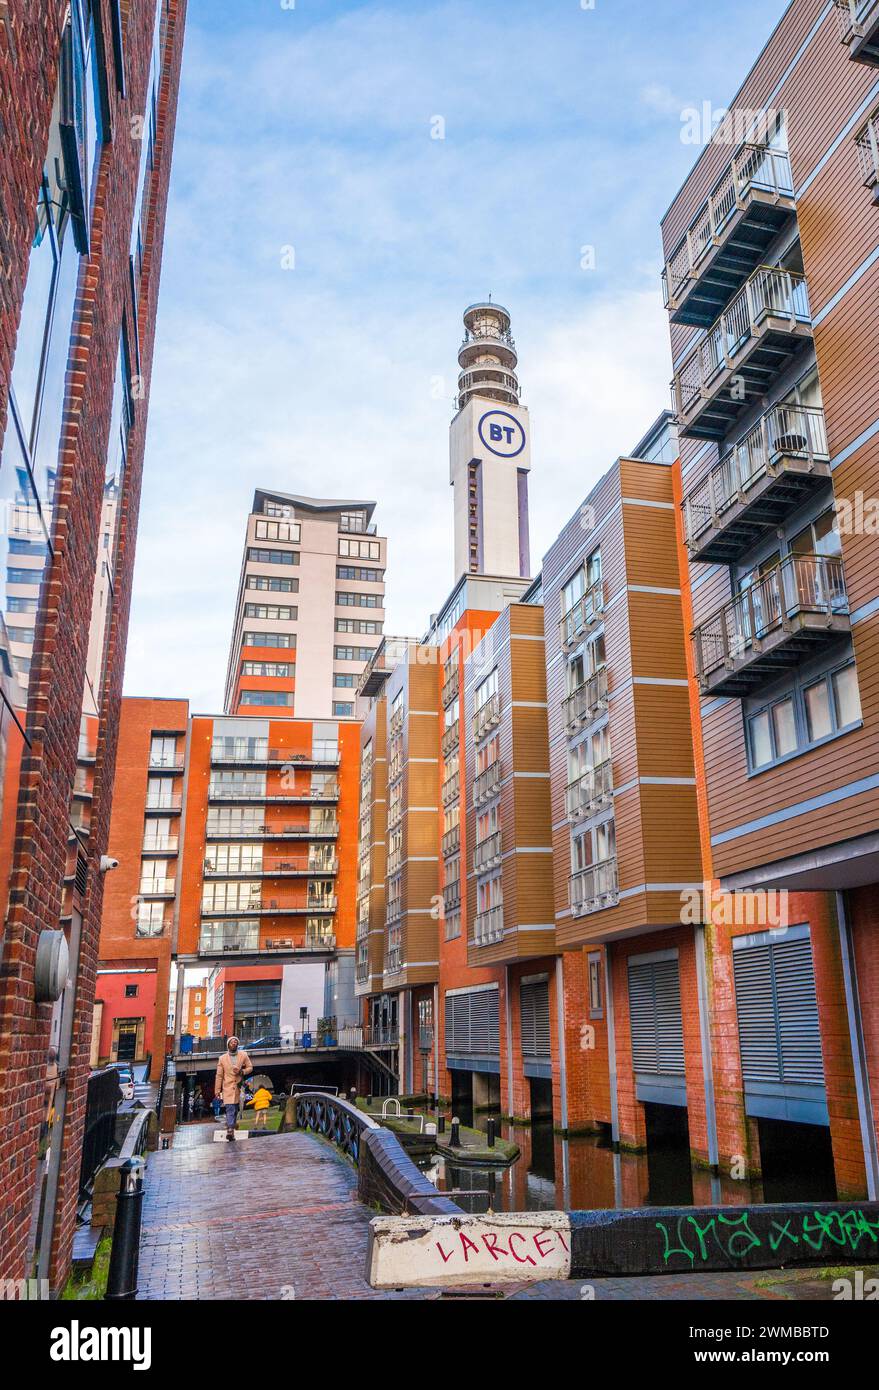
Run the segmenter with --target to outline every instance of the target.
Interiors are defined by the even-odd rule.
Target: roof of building
[[[259,511],[262,500],[266,499],[290,504],[301,510],[316,512],[332,512],[344,510],[366,510],[367,520],[371,520],[376,505],[376,501],[356,499],[324,499],[295,494],[288,494],[270,489],[260,488],[254,492],[253,512]]]

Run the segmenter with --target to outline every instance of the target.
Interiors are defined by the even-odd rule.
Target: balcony
[[[460,788],[460,776],[459,772],[455,772],[442,783],[441,794],[442,804],[447,806],[459,796]]]
[[[142,853],[147,854],[155,853],[165,855],[178,853],[179,842],[177,837],[151,836],[145,836],[142,846]]]
[[[305,899],[284,898],[270,899],[263,898],[260,893],[252,897],[239,899],[226,905],[212,904],[209,899],[202,902],[202,917],[217,917],[234,916],[243,912],[249,915],[272,916],[295,916],[310,913],[331,913],[336,910],[337,900],[336,895],[318,896],[309,896]]]
[[[397,945],[389,948],[386,952],[384,963],[384,975],[394,975],[399,974],[402,968],[402,945]],[[384,1044],[385,1045],[394,1045],[389,1043]]]
[[[256,740],[214,742],[211,751],[211,763],[215,766],[248,766],[259,767],[280,766],[292,768],[338,767],[340,763],[340,753],[337,744],[326,742],[314,742],[311,753],[290,749],[270,748],[267,743]]]
[[[665,304],[674,322],[705,327],[710,326],[744,280],[760,264],[767,249],[796,209],[790,163],[787,153],[757,144],[745,144],[738,150],[705,203],[668,260],[662,275]]]
[[[697,678],[702,695],[745,697],[815,652],[816,647],[851,631],[842,562],[835,557],[789,555],[759,580],[732,599],[692,633]]]
[[[595,767],[588,769],[566,787],[566,814],[570,820],[579,820],[604,808],[611,804],[613,793],[612,761],[608,759]]]
[[[500,760],[496,760],[486,768],[475,778],[473,786],[473,800],[474,806],[479,806],[493,797],[499,791],[501,779],[501,765]]]
[[[442,686],[441,695],[443,707],[447,707],[457,698],[459,691],[459,670],[456,666]]]
[[[370,974],[369,964],[368,960],[365,961],[357,960],[355,970],[355,982],[359,985],[365,984],[369,980]]]
[[[457,877],[451,882],[447,882],[443,889],[443,909],[445,917],[450,917],[457,913],[460,909],[461,904],[460,883]]]
[[[571,735],[595,719],[607,708],[608,694],[608,673],[606,667],[601,667],[565,698],[563,705],[563,714],[566,733]]]
[[[388,899],[386,906],[386,925],[401,921],[403,909],[401,896],[393,899]]]
[[[394,710],[390,718],[388,726],[388,737],[391,739],[402,732],[404,725],[405,711],[401,706]]]
[[[399,1040],[398,1027],[394,1025],[384,1024],[364,1029],[363,1043],[366,1048],[390,1048],[398,1046]],[[401,958],[399,948],[395,948],[394,965],[394,970],[388,970],[388,963],[391,957],[390,951],[386,956],[385,963],[386,973],[399,973]]]
[[[502,903],[477,914],[474,921],[473,945],[478,946],[486,946],[502,941],[504,936],[503,911]]]
[[[500,693],[495,691],[474,711],[473,720],[473,738],[478,741],[499,725],[501,713]]]
[[[204,879],[257,878],[309,877],[333,875],[338,871],[338,861],[335,857],[317,861],[306,858],[263,857],[250,864],[230,865],[219,859],[207,857],[204,862]]]
[[[159,898],[174,897],[176,889],[176,880],[172,878],[157,878],[153,879],[142,879],[140,885],[140,896],[146,898]]]
[[[863,179],[865,186],[873,191],[873,201],[879,204],[879,109],[877,109],[855,137],[855,141]]]
[[[397,872],[401,868],[403,861],[403,851],[402,842],[388,846],[386,869],[389,874]]]
[[[681,431],[691,437],[718,439],[725,436],[736,417],[753,401],[763,396],[801,342],[813,337],[805,276],[773,267],[760,267],[748,280],[686,358],[673,379],[673,394]]]
[[[571,651],[586,637],[593,631],[603,616],[606,598],[606,586],[603,580],[599,580],[583,594],[561,618],[559,626],[561,646],[565,652]]]
[[[571,875],[569,881],[569,900],[572,913],[577,918],[617,904],[619,900],[617,858],[613,856]]]
[[[442,839],[442,852],[445,858],[457,852],[460,847],[460,826],[455,826],[444,832]]]
[[[879,66],[879,0],[835,0],[839,19],[841,40],[848,47],[850,59],[874,66]]]
[[[150,753],[148,766],[150,771],[166,771],[172,773],[184,771],[184,753]]]
[[[267,938],[260,942],[259,927],[256,922],[205,923],[201,926],[198,951],[203,955],[239,955],[299,951],[309,952],[322,951],[331,952],[335,950],[335,936],[319,931],[307,930],[297,937]]]
[[[770,409],[735,447],[686,496],[683,503],[684,530],[691,560],[727,564],[735,562],[741,555],[830,478],[830,462],[823,409],[782,403]]]
[[[170,793],[160,794],[153,793],[148,796],[144,807],[147,813],[157,812],[170,813],[179,813],[182,808],[182,795],[178,793]]]
[[[446,728],[441,741],[441,745],[443,754],[446,758],[458,746],[459,740],[459,721],[455,719],[455,722]]]
[[[210,783],[208,790],[208,801],[280,804],[335,804],[339,799],[339,786],[335,783],[306,791],[302,790],[285,790],[277,792],[270,792],[261,784],[239,786],[221,783]]]
[[[388,781],[393,782],[403,774],[404,762],[402,752],[397,752],[389,759],[388,766]]]
[[[244,839],[269,840],[318,840],[338,838],[338,821],[334,819],[314,825],[274,825],[258,822],[250,822],[226,826],[206,824],[206,840],[240,840]]]
[[[357,691],[360,696],[374,696],[379,692],[390,674],[401,661],[408,659],[410,650],[418,647],[417,638],[384,636],[360,675]]]
[[[473,868],[475,873],[483,873],[501,864],[502,854],[501,830],[496,830],[484,839],[476,843],[473,853]]]

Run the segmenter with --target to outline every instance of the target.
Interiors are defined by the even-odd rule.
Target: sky
[[[247,513],[256,487],[377,501],[376,521],[389,540],[386,632],[420,635],[454,583],[448,443],[464,307],[489,295],[510,309],[532,434],[531,511],[532,569],[602,472],[637,442],[669,400],[670,358],[660,287],[660,220],[698,154],[687,109],[728,104],[784,10],[787,0],[737,0],[735,5],[673,0],[190,0],[162,274],[125,693],[189,698],[194,712],[220,712]]]

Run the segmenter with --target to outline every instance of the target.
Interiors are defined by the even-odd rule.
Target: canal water
[[[430,1157],[419,1166],[441,1191],[448,1193],[466,1211],[574,1210],[675,1205],[753,1205],[764,1201],[821,1199],[823,1183],[815,1182],[816,1191],[807,1198],[802,1183],[791,1184],[790,1193],[765,1190],[762,1186],[691,1169],[688,1150],[679,1143],[677,1135],[658,1136],[651,1152],[639,1154],[614,1153],[608,1140],[598,1135],[565,1139],[554,1133],[551,1120],[544,1119],[525,1126],[498,1122],[498,1134],[520,1146],[520,1157],[508,1168],[479,1168]],[[475,1118],[476,1127],[485,1129],[488,1116],[479,1113]]]

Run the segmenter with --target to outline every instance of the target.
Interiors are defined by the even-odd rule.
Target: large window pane
[[[769,718],[768,712],[764,711],[749,720],[749,735],[752,765],[757,768],[772,761],[772,749]]]
[[[826,678],[806,689],[805,698],[810,741],[828,736],[832,731],[832,720],[829,701],[829,693]]]
[[[55,272],[58,261],[58,250],[52,224],[52,211],[45,188],[40,197],[19,326],[11,377],[12,387],[23,430],[29,445],[36,411],[43,356],[53,296]]]
[[[794,751],[797,745],[797,736],[793,700],[789,698],[775,705],[772,712],[775,737],[775,751],[776,757],[781,757]]]
[[[833,679],[834,698],[836,710],[837,726],[844,727],[859,721],[861,717],[861,709],[855,665],[850,665],[835,673]]]

